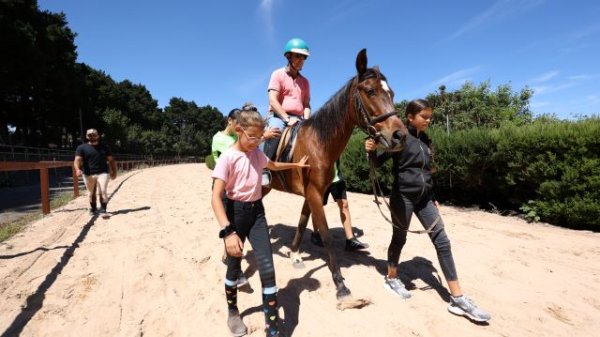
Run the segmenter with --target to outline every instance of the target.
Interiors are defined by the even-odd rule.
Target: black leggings
[[[427,195],[420,197],[407,195],[399,192],[394,191],[390,198],[390,205],[392,213],[393,227],[393,235],[388,250],[388,264],[395,267],[399,261],[401,251],[406,242],[407,236],[407,230],[409,227],[411,218],[413,211],[425,229],[430,228],[437,218],[437,223],[433,226],[432,231],[428,234],[436,250],[439,262],[443,273],[447,281],[454,281],[458,279],[456,270],[452,254],[450,241],[445,231],[443,222],[437,208],[432,201],[431,195]]]
[[[258,269],[263,289],[268,288],[275,287],[275,275],[271,245],[266,221],[264,208],[261,200],[253,202],[244,202],[231,200],[227,200],[227,205],[226,210],[228,219],[235,228],[237,234],[244,243],[248,237],[255,254]],[[241,270],[241,257],[235,257],[227,256],[227,266],[226,279],[230,281],[235,281],[239,277]]]

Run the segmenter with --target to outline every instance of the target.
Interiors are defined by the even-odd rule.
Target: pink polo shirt
[[[275,90],[278,92],[278,100],[279,102],[287,113],[298,116],[303,116],[304,110],[304,102],[310,98],[310,89],[308,80],[300,74],[294,79],[288,72],[286,67],[284,67],[274,71],[271,76],[268,87],[268,91]],[[269,111],[273,111],[272,107],[269,105]]]
[[[269,160],[263,152],[258,148],[250,152],[243,152],[236,149],[233,146],[228,149],[220,156],[212,173],[212,177],[224,181],[227,198],[238,201],[249,202],[257,201],[262,198],[261,181],[262,170],[267,166]]]

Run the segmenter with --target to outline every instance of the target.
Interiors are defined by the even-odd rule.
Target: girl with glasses
[[[277,291],[271,245],[262,200],[261,174],[264,167],[271,170],[300,169],[309,167],[306,156],[296,163],[282,163],[270,161],[258,147],[263,134],[264,121],[257,111],[243,110],[238,114],[235,129],[237,141],[220,156],[212,175],[214,182],[211,204],[220,229],[219,236],[223,240],[227,253],[227,269],[225,277],[225,292],[228,308],[228,326],[233,336],[242,336],[248,332],[240,314],[237,304],[237,280],[241,270],[240,266],[244,243],[248,239],[255,253],[262,287],[263,311],[265,315],[266,337],[280,336],[278,323],[279,319],[277,307]],[[227,197],[225,206],[222,196],[224,191]]]

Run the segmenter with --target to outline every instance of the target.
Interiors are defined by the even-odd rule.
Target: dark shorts
[[[323,197],[323,205],[326,205],[328,200],[328,195],[331,194],[331,195],[335,201],[343,199],[347,199],[346,188],[346,184],[344,180],[339,180],[336,182],[331,184],[327,190],[326,191]]]

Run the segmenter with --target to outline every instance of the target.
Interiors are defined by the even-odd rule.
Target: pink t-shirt
[[[262,198],[261,181],[262,170],[268,165],[268,159],[264,153],[258,148],[250,152],[243,152],[236,149],[232,146],[220,156],[212,173],[212,177],[224,181],[227,198],[238,201],[249,202],[257,201]]]
[[[271,76],[268,87],[268,91],[275,90],[278,92],[278,100],[279,102],[287,113],[298,116],[303,116],[304,110],[304,104],[310,97],[310,89],[308,80],[300,74],[294,79],[288,72],[286,67],[284,67],[274,71]],[[269,105],[269,111],[273,111],[272,107]]]

